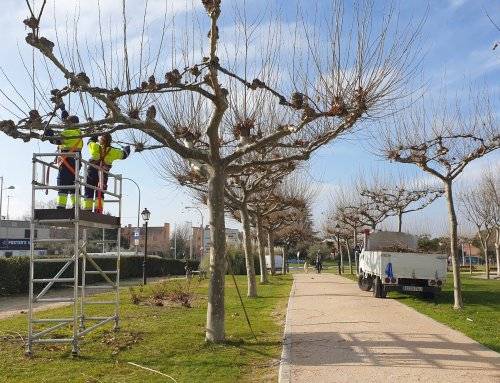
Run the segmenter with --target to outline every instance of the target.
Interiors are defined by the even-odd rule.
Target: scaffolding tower
[[[59,186],[50,182],[49,171],[53,169],[58,170],[57,162],[61,153],[37,153],[33,155],[31,223],[30,228],[30,260],[29,289],[27,355],[33,355],[33,344],[54,343],[71,343],[73,356],[79,355],[79,343],[86,334],[103,325],[113,322],[115,331],[119,329],[120,236],[120,231],[122,188],[122,177],[111,173],[102,167],[82,159],[80,153],[64,153],[64,158],[75,158],[75,185]],[[48,190],[74,192],[76,202],[74,207],[69,209],[38,209],[37,195]],[[117,215],[102,214],[80,209],[81,191],[83,187],[94,189],[106,204],[116,204]],[[46,313],[34,311],[34,304],[39,302],[66,303],[72,305],[72,315],[65,318],[55,318]],[[64,243],[70,245],[63,255],[41,255],[36,249],[51,244]],[[117,248],[113,256],[104,253],[88,255],[86,246],[91,243],[99,243],[112,245]],[[52,228],[54,233],[64,231],[66,235],[55,235],[67,238],[37,238],[37,230],[40,226]],[[88,171],[93,167],[98,171],[100,182],[98,188],[86,183]],[[69,284],[73,290],[71,296],[46,296],[49,291],[54,295],[61,284]],[[110,289],[113,291],[113,299],[105,300],[98,300],[91,298],[92,293],[102,292]],[[87,230],[92,229],[102,229],[102,239],[90,241],[87,237]],[[110,310],[104,315],[93,315],[93,307],[110,306]],[[39,275],[47,264],[56,264],[52,269],[58,271],[51,275]],[[87,278],[91,275],[102,277],[102,284],[87,284]],[[111,257],[113,266],[103,270],[101,259]],[[105,231],[111,229],[112,236],[116,232],[116,238],[105,239]],[[108,191],[101,187],[106,176],[107,176]]]

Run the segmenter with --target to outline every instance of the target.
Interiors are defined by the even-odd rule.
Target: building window
[[[30,238],[30,229],[25,229],[24,236],[24,238]],[[38,231],[35,228],[34,234],[34,238],[37,238]]]

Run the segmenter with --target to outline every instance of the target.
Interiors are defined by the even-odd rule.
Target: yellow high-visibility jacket
[[[92,140],[88,141],[88,147],[92,162],[99,162],[102,160],[104,164],[110,167],[115,160],[119,160],[127,158],[128,154],[124,150],[112,147],[103,148],[99,143]]]
[[[74,128],[68,127],[61,132],[62,139],[57,141],[59,141],[59,151],[81,151],[83,145],[83,141],[81,137],[81,130],[78,128]]]

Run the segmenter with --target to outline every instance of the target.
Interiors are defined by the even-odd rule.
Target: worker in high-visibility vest
[[[88,168],[86,183],[97,188],[97,190],[91,187],[85,186],[83,208],[86,210],[93,210],[98,213],[102,213],[103,209],[104,191],[107,190],[108,173],[111,168],[114,161],[126,159],[130,153],[130,145],[122,149],[111,146],[112,137],[109,133],[105,133],[97,139],[97,136],[92,136],[89,140],[88,145],[88,149],[91,157],[89,162],[98,167],[90,166]]]
[[[60,154],[56,160],[58,167],[57,186],[69,186],[75,184],[75,157],[70,157],[63,155],[66,153],[81,153],[83,145],[83,141],[81,137],[81,130],[73,125],[80,123],[78,116],[69,116],[63,105],[61,117],[65,126],[58,138],[48,139],[52,143],[58,145],[58,151]],[[67,205],[68,196],[69,194],[73,208],[77,203],[75,193],[75,188],[64,188],[58,190],[57,205],[57,209],[66,209]],[[52,129],[48,128],[44,131],[44,135],[50,137],[55,135]]]

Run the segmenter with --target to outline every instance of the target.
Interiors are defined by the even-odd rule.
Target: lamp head
[[[142,211],[141,215],[143,220],[147,222],[150,218],[150,211],[146,208]]]

